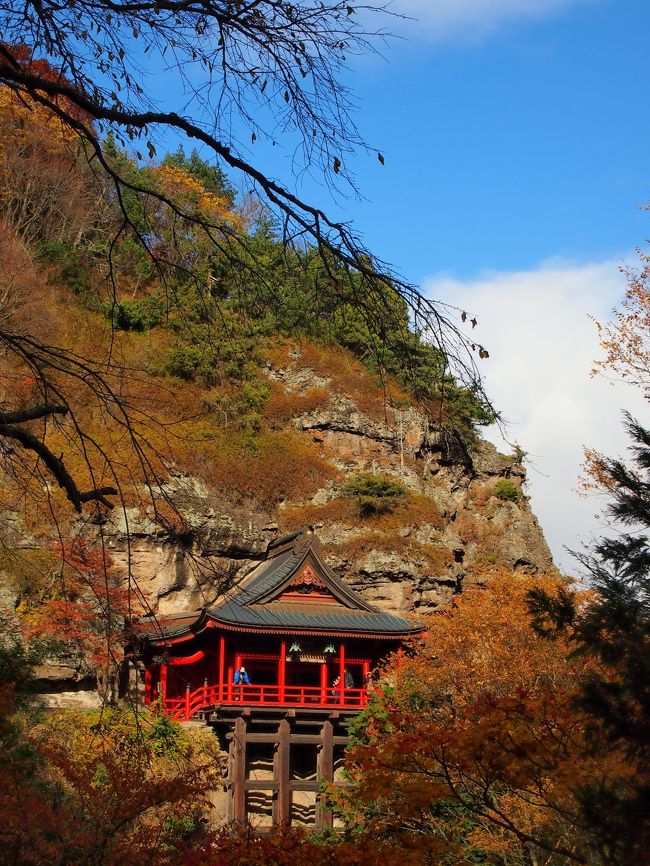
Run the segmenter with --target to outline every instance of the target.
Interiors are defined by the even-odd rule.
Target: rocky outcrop
[[[324,518],[315,521],[328,563],[371,602],[383,609],[401,612],[430,612],[448,605],[465,581],[480,580],[485,567],[496,563],[537,573],[554,569],[551,555],[525,493],[526,470],[516,458],[498,453],[494,446],[481,440],[471,449],[454,429],[432,426],[416,408],[386,409],[382,422],[361,411],[349,396],[331,390],[327,404],[293,419],[293,426],[311,439],[314,448],[341,472],[341,482],[327,484],[306,502],[283,501],[275,514],[231,506],[226,499],[217,500],[200,480],[179,476],[170,482],[168,492],[176,502],[190,531],[184,540],[150,532],[140,521],[132,524],[130,541],[118,520],[106,528],[113,558],[119,568],[129,567],[155,612],[187,611],[215,602],[231,589],[261,557],[269,541],[291,528],[291,515],[317,515],[320,507]],[[389,532],[358,517],[328,517],[328,505],[339,498],[345,479],[361,472],[378,473],[398,479],[417,500],[417,508],[404,510],[400,524]],[[286,390],[300,394],[313,387],[332,388],[332,382],[308,368],[301,368],[299,356],[294,367],[266,372]],[[507,480],[506,489],[497,489],[501,480]]]
[[[174,481],[172,493],[166,492],[175,500],[188,531],[182,536],[161,532],[152,522],[130,521],[128,534],[119,514],[104,527],[112,559],[118,569],[128,571],[156,613],[162,614],[194,609],[212,604],[232,588],[255,560],[262,558],[268,542],[277,535],[278,524],[270,520],[268,515],[230,506],[226,501],[216,499],[192,479],[179,476]]]

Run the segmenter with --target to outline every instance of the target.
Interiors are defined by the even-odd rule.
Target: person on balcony
[[[354,688],[354,680],[351,673],[349,672],[347,668],[344,668],[344,687],[347,689]],[[340,698],[340,692],[337,687],[339,686],[340,680],[340,676],[337,675],[335,679],[332,684],[332,696],[337,699]]]
[[[238,690],[239,694],[235,698],[235,700],[239,701],[243,694],[244,690],[243,686],[251,685],[251,681],[248,673],[246,670],[245,666],[242,665],[239,669],[235,671],[233,681],[234,685],[241,687]]]
[[[248,673],[243,665],[235,672],[233,682],[236,685],[251,685],[251,681]]]

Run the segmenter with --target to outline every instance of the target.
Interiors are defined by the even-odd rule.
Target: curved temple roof
[[[256,566],[231,596],[218,605],[184,614],[162,618],[146,617],[141,622],[144,628],[140,636],[153,643],[190,636],[212,626],[252,632],[283,633],[312,632],[337,635],[351,633],[358,636],[399,638],[419,633],[423,627],[400,616],[382,612],[368,604],[330,569],[320,556],[320,542],[311,531],[299,530],[269,544],[266,559]]]

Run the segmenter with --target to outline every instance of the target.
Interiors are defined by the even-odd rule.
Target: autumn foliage
[[[201,836],[209,808],[205,792],[219,780],[220,762],[214,737],[183,733],[176,724],[147,716],[134,716],[130,709],[119,712],[106,710],[100,713],[63,713],[47,717],[26,729],[18,718],[3,735],[3,755],[0,761],[0,808],[3,818],[0,828],[0,860],[20,866],[119,866],[169,866],[178,862],[178,851],[194,836]]]
[[[596,321],[603,357],[596,362],[593,373],[618,379],[641,388],[647,395],[650,388],[650,256],[639,249],[640,267],[625,267],[623,271],[628,285],[621,308],[613,310],[613,321],[603,324]]]
[[[92,547],[79,539],[72,543],[58,546],[54,551],[54,566],[50,586],[38,593],[26,591],[21,612],[25,636],[28,641],[44,641],[59,652],[89,663],[97,678],[99,693],[106,703],[114,702],[117,697],[117,682],[124,655],[124,648],[128,640],[129,624],[141,608],[135,601],[127,580],[116,573],[106,549],[101,546]]]
[[[347,767],[355,786],[348,796],[335,795],[350,826],[361,826],[366,834],[380,838],[400,837],[421,848],[425,859],[436,846],[444,851],[444,862],[549,863],[604,863],[608,861],[586,828],[580,804],[580,790],[587,785],[627,785],[633,776],[622,751],[598,736],[591,718],[575,706],[581,685],[595,661],[570,655],[571,646],[562,638],[549,641],[532,632],[525,594],[533,587],[557,591],[558,581],[495,571],[484,586],[467,589],[453,609],[430,620],[426,639],[408,658],[388,668],[359,732],[359,744],[351,751]],[[578,603],[590,605],[588,594]]]
[[[260,834],[251,829],[233,826],[207,838],[199,848],[186,851],[181,866],[376,866],[377,862],[389,866],[422,866],[421,851],[403,846],[399,840],[355,839],[346,839],[336,834],[320,837],[301,827],[277,829],[267,834]]]

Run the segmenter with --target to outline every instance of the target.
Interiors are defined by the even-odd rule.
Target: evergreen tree
[[[585,819],[598,838],[606,862],[630,866],[650,862],[650,675],[650,432],[626,414],[626,426],[632,441],[630,465],[619,459],[601,459],[598,468],[600,479],[612,498],[606,514],[623,528],[616,537],[600,539],[590,550],[573,554],[584,568],[594,592],[593,601],[581,610],[576,604],[574,594],[564,590],[554,597],[534,589],[529,596],[536,631],[549,636],[567,630],[578,654],[590,654],[600,663],[584,684],[579,703],[592,722],[589,733],[594,754],[617,748],[627,761],[615,785],[588,785],[577,791]]]
[[[182,145],[179,145],[175,152],[166,154],[162,164],[177,167],[186,171],[203,186],[206,191],[219,196],[225,199],[229,207],[233,208],[235,199],[235,192],[224,172],[217,166],[200,157],[196,148],[192,149],[188,158]]]

